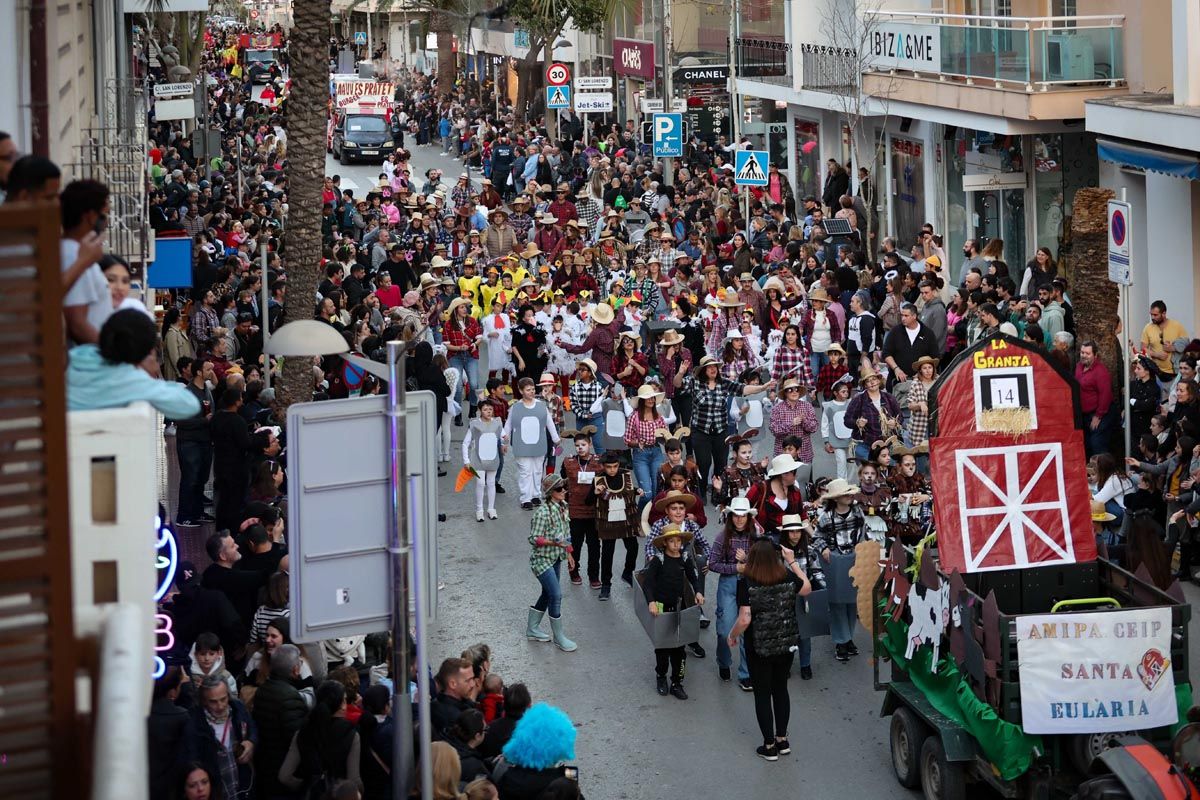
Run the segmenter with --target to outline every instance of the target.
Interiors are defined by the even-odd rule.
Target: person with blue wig
[[[578,771],[567,763],[575,758],[576,729],[567,714],[558,708],[544,703],[537,703],[524,713],[502,751],[503,758],[493,771],[493,779],[501,796],[507,800],[537,800],[551,783],[563,777],[577,778]]]

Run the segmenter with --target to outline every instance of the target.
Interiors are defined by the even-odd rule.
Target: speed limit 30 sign
[[[571,75],[570,70],[565,64],[559,63],[553,63],[547,67],[545,76],[548,85],[555,86],[563,86],[570,82]]]

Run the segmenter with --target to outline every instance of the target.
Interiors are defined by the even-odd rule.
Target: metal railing
[[[1113,87],[1124,83],[1124,15],[1032,17],[977,16],[920,12],[880,12],[869,15],[864,19],[872,43],[870,61],[874,71],[910,72],[969,83],[988,80],[1001,89],[1007,84],[1018,84],[1030,92],[1091,85]],[[890,54],[904,49],[903,42],[910,38],[936,43],[936,50],[929,48],[929,66],[918,70],[910,60]]]
[[[737,77],[772,83],[790,84],[792,72],[791,57],[791,45],[785,42],[750,38],[738,38],[736,42],[737,50]]]
[[[801,58],[801,88],[808,90],[842,94],[854,91],[858,81],[857,71],[859,63],[856,52],[852,49],[806,43],[801,43],[799,47]]]

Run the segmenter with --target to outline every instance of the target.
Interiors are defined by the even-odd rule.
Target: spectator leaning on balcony
[[[69,410],[86,410],[121,407],[137,401],[147,401],[169,418],[188,418],[200,413],[200,403],[184,384],[162,381],[145,370],[150,369],[157,373],[155,354],[157,331],[154,322],[142,311],[127,309],[112,314],[104,324],[99,335],[99,344],[85,344],[74,348],[68,353],[67,390]]]

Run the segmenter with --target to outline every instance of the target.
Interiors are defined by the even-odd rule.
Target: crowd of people
[[[931,531],[930,390],[951,358],[982,340],[1007,333],[1041,349],[1079,383],[1097,517],[1116,553],[1140,527],[1155,525],[1145,559],[1161,572],[1179,545],[1182,577],[1192,576],[1200,474],[1199,345],[1158,301],[1128,359],[1134,382],[1126,408],[1094,341],[1077,342],[1069,288],[1048,248],[1010,268],[1003,241],[966,242],[959,261],[931,226],[886,237],[848,180],[828,182],[823,197],[797,197],[776,163],[764,188],[738,187],[732,173],[734,143],[693,139],[671,175],[648,152],[632,122],[591,132],[569,117],[558,138],[468,78],[442,92],[429,75],[401,68],[389,117],[396,146],[382,161],[377,183],[356,193],[331,174],[323,188],[323,274],[311,315],[341,332],[353,352],[380,360],[389,340],[409,340],[409,387],[438,397],[438,462],[459,461],[474,490],[476,521],[499,518],[505,460],[528,525],[529,565],[539,587],[526,616],[525,638],[571,653],[588,647],[570,638],[563,584],[588,585],[599,602],[611,600],[614,578],[641,587],[651,617],[700,607],[703,634],[691,642],[653,648],[654,691],[685,701],[686,660],[706,658],[705,638],[715,645],[718,676],[753,694],[764,760],[790,754],[788,677],[813,678],[813,641],[799,636],[795,598],[822,588],[861,540],[918,542]],[[192,287],[166,295],[161,321],[131,295],[131,267],[102,247],[109,189],[94,180],[70,181],[48,160],[19,154],[11,137],[0,133],[0,184],[8,202],[57,198],[61,206],[64,325],[70,340],[68,398],[71,409],[110,407],[147,399],[164,414],[180,473],[171,497],[177,527],[212,524],[205,569],[183,562],[162,608],[173,620],[177,649],[154,688],[150,757],[152,798],[390,798],[392,646],[384,635],[296,645],[289,636],[284,415],[263,377],[277,366],[263,356],[260,329],[280,326],[287,291],[287,81],[261,101],[237,65],[236,28],[209,31],[205,56],[211,124],[221,132],[221,149],[204,160],[178,123],[150,119],[149,215],[156,232],[191,237],[195,253]],[[491,649],[479,643],[432,673],[435,797],[513,800],[580,797],[573,769],[575,730],[564,713],[491,671]],[[313,399],[377,394],[381,384],[332,358],[313,362]],[[854,605],[829,602],[832,657],[843,664],[859,654]],[[465,163],[463,173],[448,181],[437,168],[415,176],[411,148],[438,148]],[[1120,460],[1121,424],[1133,431],[1134,452]],[[850,236],[827,235],[830,216],[848,221]]]

